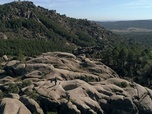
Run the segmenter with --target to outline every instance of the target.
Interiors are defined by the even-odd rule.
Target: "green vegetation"
[[[29,86],[33,83],[32,82],[31,80],[23,80],[22,84],[22,88]]]
[[[127,82],[123,81],[120,83],[115,83],[116,85],[122,88],[126,88],[128,86]]]
[[[19,88],[17,84],[15,83],[10,83],[8,86],[8,90],[7,88],[9,94],[10,93],[17,93],[18,95],[19,91]]]
[[[19,3],[17,2],[13,2],[8,4],[0,5],[0,50],[0,56],[7,55],[16,56],[22,63],[26,63],[24,58],[27,56],[33,56],[38,55],[45,52],[54,51],[60,51],[71,52],[74,48],[79,47],[87,47],[101,45],[101,47],[105,47],[104,50],[93,51],[90,53],[84,53],[89,57],[100,58],[102,62],[109,66],[117,72],[120,76],[125,77],[129,77],[133,78],[137,82],[147,86],[151,86],[152,81],[152,75],[151,77],[152,69],[152,56],[151,49],[143,47],[140,45],[133,45],[134,41],[140,43],[144,42],[146,44],[151,45],[151,38],[152,34],[150,33],[147,35],[138,33],[133,35],[126,35],[126,37],[130,38],[129,43],[120,45],[114,46],[115,42],[122,41],[122,39],[118,36],[109,31],[105,30],[103,27],[99,27],[96,23],[91,22],[85,19],[79,19],[69,18],[64,15],[61,15],[51,10],[49,10],[39,7],[37,7],[31,2],[24,1]],[[124,25],[123,22],[116,22],[117,29],[123,27],[123,29],[130,27],[134,23],[134,27],[141,28],[145,28],[151,29],[151,25],[152,21],[140,21],[136,22],[135,21],[131,22],[126,22]],[[85,82],[93,79],[88,78],[84,78]],[[113,23],[111,23],[107,25],[109,26]]]
[[[86,82],[92,82],[96,81],[96,80],[90,77],[81,77],[81,80],[84,80]]]
[[[38,96],[39,96],[37,92],[35,91],[37,90],[33,90],[31,91],[26,91],[25,94],[26,95],[31,98],[38,102],[40,102],[38,100]]]
[[[82,46],[83,47],[96,45],[102,42],[98,40],[99,35],[100,36],[102,36],[105,31],[105,36],[109,33],[104,29],[100,30],[98,26],[98,25],[87,20],[80,19],[78,20],[73,18],[69,18],[56,13],[52,13],[52,11],[47,10],[43,8],[37,7],[31,2],[22,2],[21,1],[22,5],[17,3],[18,2],[13,2],[8,4],[0,5],[0,37],[2,37],[2,39],[0,39],[0,56],[5,55],[10,55],[17,56],[20,61],[24,63],[25,62],[24,57],[25,56],[32,56],[40,54],[44,52],[53,51],[64,51],[69,52],[78,46]],[[98,37],[95,32],[93,31],[98,31]],[[3,39],[4,35],[7,40]],[[28,4],[28,8],[26,7]],[[110,35],[113,36],[113,34]],[[8,10],[11,9],[13,10]]]
[[[117,34],[121,35],[130,42],[133,43],[133,42],[135,43],[139,43],[141,45],[150,46],[151,48],[152,44],[152,20],[136,20],[138,21],[134,20],[136,21],[125,21],[109,22],[97,22],[99,25],[104,26],[104,27],[113,31]]]
[[[113,47],[115,48],[107,48],[100,57],[102,58],[102,62],[109,66],[117,72],[120,76],[125,77],[129,77],[133,79],[135,81],[145,86],[152,88],[152,52],[151,48],[152,44],[152,35],[151,30],[152,32],[152,25],[151,27],[152,21],[152,20],[141,20],[137,21],[128,21],[108,22],[97,22],[98,24],[103,26],[111,30],[113,30],[118,34],[126,38],[126,44],[124,45],[125,44]]]
[[[33,40],[35,39],[31,40],[20,39],[12,40],[14,39],[6,40],[2,40],[1,38],[0,43],[0,47],[1,45],[0,52],[0,56],[7,55],[9,55],[18,56],[21,61],[24,61],[24,59],[23,59],[25,55],[28,56],[32,56],[40,54],[44,52],[53,51],[65,51],[70,52],[72,50],[72,46],[70,49],[68,46],[64,45],[62,45],[61,41],[59,42],[54,43],[50,41],[40,40]]]
[[[113,48],[107,48],[103,51],[101,56],[102,60],[102,62],[109,66],[110,67],[117,72],[120,76],[125,77],[129,77],[133,79],[137,82],[143,85],[150,87],[152,84],[152,75],[151,77],[152,69],[152,53],[150,48],[146,48],[141,46],[142,45],[127,45],[124,44],[117,46]]]
[[[35,52],[27,52],[32,49],[24,49],[16,48],[21,50],[23,55],[33,55],[30,53],[37,54],[43,52],[55,50],[60,51],[66,51],[70,49],[75,46],[87,47],[97,45],[105,42],[107,43],[111,41],[113,43],[118,41],[116,37],[120,37],[111,32],[99,27],[97,24],[92,22],[85,19],[77,19],[66,17],[65,15],[61,15],[51,10],[48,10],[41,7],[37,7],[31,2],[24,1],[20,3],[16,2],[13,2],[8,4],[0,5],[0,35],[1,39],[13,39],[17,40],[18,43],[22,43],[20,45],[29,44],[25,46],[27,47],[27,46],[35,48]],[[35,39],[39,39],[40,41],[37,40],[35,41],[32,40],[31,42],[23,39],[29,39],[27,40]],[[11,52],[16,54],[20,51],[19,50],[15,50],[18,52]],[[9,42],[14,43],[14,41],[6,41],[5,42]],[[5,53],[1,51],[5,50],[3,48],[0,52]],[[14,49],[14,51],[16,47],[13,47],[12,50]],[[42,47],[44,49],[38,49]],[[109,39],[105,41],[104,39]],[[100,39],[102,36],[102,40]]]
[[[141,45],[152,47],[152,32],[134,32],[130,33],[119,33],[123,36],[127,38],[125,39],[129,39],[127,40],[131,43],[137,43]]]

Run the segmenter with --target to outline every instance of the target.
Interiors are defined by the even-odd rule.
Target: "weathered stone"
[[[62,57],[67,58],[74,58],[75,60],[76,56],[70,53],[64,52],[55,52],[51,53],[53,52],[50,52],[42,54],[45,56],[47,55],[52,56],[52,55],[55,56],[62,58]]]
[[[8,98],[4,98],[4,100],[3,98],[0,106],[0,114],[31,114],[31,112],[23,105],[25,104],[22,104],[19,100],[15,99]]]
[[[20,96],[18,94],[10,93],[7,95],[7,97],[15,99],[18,99],[19,101]]]
[[[17,60],[11,60],[13,61],[9,61],[6,65],[7,67],[11,67],[16,65],[17,64],[21,62]]]
[[[52,65],[48,64],[49,65],[45,64],[27,64],[25,69],[27,73],[28,72],[32,72],[33,71],[38,70],[46,74],[50,73],[54,67]]]
[[[43,114],[44,113],[56,111],[59,114],[64,114],[62,113],[71,114],[132,114],[152,114],[152,90],[151,90],[133,82],[130,82],[124,79],[120,79],[118,75],[111,69],[99,61],[91,60],[85,57],[80,57],[78,58],[72,54],[65,53],[61,52],[48,52],[40,56],[33,58],[29,60],[25,64],[15,61],[8,62],[5,70],[8,74],[9,71],[11,76],[21,76],[19,77],[14,77],[8,78],[4,76],[0,79],[1,84],[0,89],[2,93],[8,89],[8,84],[13,81],[19,85],[20,89],[20,95],[28,94],[33,92],[38,95],[37,99],[40,104],[39,104],[34,100],[28,97],[22,96],[21,98],[9,93],[10,97],[17,100],[19,98],[26,107],[33,113]],[[25,84],[26,80],[31,80],[30,84]],[[4,108],[8,106],[3,105],[3,109]],[[16,102],[15,100],[14,105],[15,107]],[[23,83],[20,81],[25,81]],[[12,103],[13,106],[13,102],[9,102]]]
[[[4,33],[0,32],[0,39],[6,39],[4,40],[8,39],[6,35]]]
[[[42,72],[37,70],[33,71],[24,75],[26,76],[24,77],[29,78],[42,78],[44,76]]]
[[[131,98],[120,96],[117,95],[116,97],[116,95],[111,97],[109,102],[111,109],[112,113],[123,114],[127,114],[125,113],[132,114],[138,114],[138,110],[134,103],[133,102]]]
[[[40,114],[44,114],[43,111],[39,105],[36,101],[30,98],[24,96],[20,98],[20,100],[31,112],[32,113]]]
[[[4,61],[8,61],[9,60],[7,56],[8,55],[3,55],[3,57],[2,57]]]

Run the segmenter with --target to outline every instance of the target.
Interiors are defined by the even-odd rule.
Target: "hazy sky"
[[[103,21],[116,20],[133,20],[148,19],[152,19],[152,14],[151,16],[152,8],[152,0],[30,0],[32,1],[37,5],[39,5],[48,9],[58,10],[56,11],[61,14],[65,14],[70,17],[87,19],[92,20],[99,20]],[[1,4],[13,1],[14,0],[0,0],[0,4]]]

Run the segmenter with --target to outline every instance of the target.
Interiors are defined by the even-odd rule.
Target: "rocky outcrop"
[[[3,100],[2,98],[0,109],[0,113],[3,114],[31,114],[31,112],[23,105],[25,104],[22,104],[19,100],[15,99],[8,98],[4,98]]]
[[[19,114],[16,112],[23,109],[27,113],[47,114],[47,112],[56,112],[59,114],[122,114],[152,114],[152,90],[142,86],[134,82],[131,82],[121,78],[111,69],[99,61],[89,59],[84,56],[80,56],[78,57],[74,55],[69,53],[57,52],[48,52],[41,55],[35,58],[27,59],[26,64],[21,63],[18,61],[11,61],[6,64],[7,69],[3,75],[7,74],[7,76],[3,76],[0,80],[1,84],[0,87],[1,93],[9,92],[9,94],[2,100],[1,104],[1,108],[2,114],[6,114],[10,111],[14,111],[14,114]],[[18,95],[13,94],[8,91],[9,86],[10,83],[18,85],[19,90]],[[12,77],[8,76],[11,67],[14,71],[16,73],[15,78],[13,75]],[[8,111],[7,108],[10,104],[14,106],[9,109]],[[7,79],[7,81],[3,81]],[[15,106],[16,108],[12,108]]]
[[[24,97],[20,97],[20,101],[32,112],[32,114],[34,113],[39,114],[44,114],[42,109],[40,107],[38,103],[34,100],[30,98],[23,96]]]
[[[8,39],[6,35],[4,33],[0,32],[0,39]]]

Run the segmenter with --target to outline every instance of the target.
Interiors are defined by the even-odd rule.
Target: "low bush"
[[[7,89],[8,93],[17,93],[18,95],[19,91],[19,88],[17,84],[15,83],[11,83],[9,84]]]

